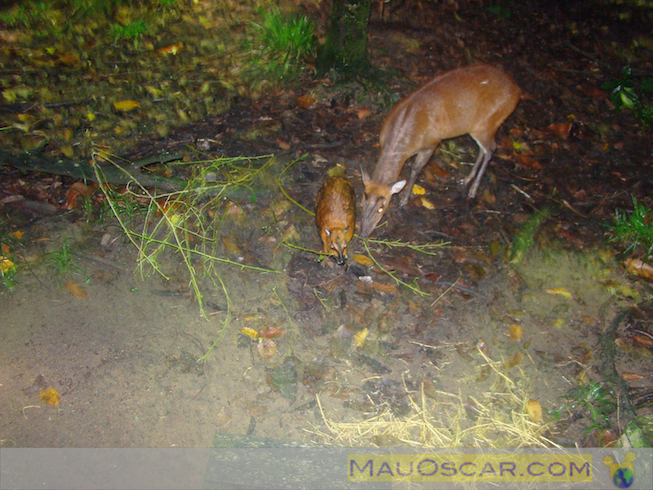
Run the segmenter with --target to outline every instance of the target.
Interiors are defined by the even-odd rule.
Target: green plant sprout
[[[610,241],[629,244],[623,254],[628,254],[632,252],[640,245],[646,252],[647,256],[653,254],[653,210],[649,209],[641,203],[637,201],[636,197],[632,196],[633,206],[633,211],[627,213],[616,209],[614,218],[612,223],[608,225],[611,236]]]
[[[600,432],[604,429],[610,427],[609,415],[616,409],[616,404],[611,400],[612,396],[608,390],[600,383],[590,380],[589,382],[571,390],[561,398],[568,400],[567,404],[570,411],[575,412],[579,411],[585,415],[589,415],[591,421],[591,425],[585,429],[584,433],[586,434],[596,430]]]
[[[51,270],[56,281],[62,280],[65,275],[72,274],[77,274],[86,278],[86,273],[81,267],[76,264],[70,245],[67,241],[64,241],[63,245],[58,249],[45,254],[43,262],[45,266]]]
[[[610,92],[609,96],[616,109],[627,109],[633,111],[633,114],[643,123],[648,126],[653,124],[653,105],[647,102],[644,97],[648,94],[653,94],[653,77],[643,78],[639,85],[639,89],[635,88],[633,72],[631,68],[627,66],[624,67],[620,78],[610,80],[603,84],[602,89]]]

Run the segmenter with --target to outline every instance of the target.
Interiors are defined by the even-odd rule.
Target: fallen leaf
[[[39,401],[48,405],[52,405],[57,408],[60,399],[60,395],[55,389],[49,388],[40,392],[39,397]]]
[[[309,94],[305,94],[298,97],[297,98],[297,102],[299,106],[305,109],[309,109],[314,107],[316,104],[316,100]]]
[[[455,347],[458,353],[461,358],[468,362],[473,362],[473,357],[469,352],[465,350],[463,344],[459,344]]]
[[[253,329],[245,327],[241,327],[243,328],[240,328],[241,333],[242,333],[247,336],[254,340],[256,340],[260,337],[257,331]]]
[[[398,288],[393,284],[389,284],[391,285],[375,282],[374,281],[373,286],[375,291],[382,293],[394,293],[398,292]]]
[[[606,97],[606,92],[603,90],[597,87],[593,86],[589,87],[584,87],[580,89],[587,95],[594,98],[602,98]]]
[[[367,337],[369,332],[368,328],[364,328],[358,332],[354,335],[354,343],[357,347],[361,347],[364,343]]]
[[[523,330],[521,326],[516,324],[515,324],[511,326],[509,330],[510,334],[510,340],[512,341],[516,341],[520,340],[523,334]]]
[[[156,98],[158,98],[162,96],[163,95],[163,91],[155,87],[151,86],[145,86],[146,91],[151,95]]]
[[[259,354],[263,359],[270,360],[277,353],[277,349],[276,344],[273,340],[266,339],[260,342],[259,342],[257,346],[257,350]]]
[[[86,298],[87,294],[83,288],[75,283],[70,282],[66,282],[65,285],[68,291],[76,297],[81,298]]]
[[[115,109],[122,112],[128,112],[140,107],[141,103],[136,101],[130,100],[124,100],[118,101],[113,103]]]
[[[425,188],[417,184],[413,185],[412,194],[417,195],[424,195],[425,193]]]
[[[614,431],[609,429],[606,429],[601,431],[597,431],[596,433],[599,445],[606,448],[609,447],[613,447],[619,439]]]
[[[434,283],[438,281],[442,278],[442,275],[438,273],[434,272],[429,272],[425,274],[424,277]]]
[[[526,405],[526,411],[532,423],[540,423],[542,420],[542,411],[541,404],[537,400],[529,399]]]
[[[57,63],[64,64],[69,65],[69,66],[78,64],[80,60],[78,56],[76,54],[66,53],[62,55],[54,62]]]
[[[15,270],[15,264],[9,259],[5,257],[0,256],[0,273],[6,273]]]
[[[366,108],[361,108],[357,110],[357,115],[359,119],[359,120],[363,120],[370,116],[371,114],[371,110]]]
[[[516,158],[518,165],[524,168],[532,170],[538,172],[542,170],[541,164],[537,161],[522,153],[515,153]]]
[[[87,184],[82,181],[77,181],[72,184],[66,194],[66,201],[64,205],[64,209],[70,210],[74,209],[77,205],[77,196],[87,197],[91,196],[98,188],[97,184],[93,183]]]
[[[225,247],[230,253],[235,254],[239,254],[240,250],[234,239],[230,237],[225,236],[221,238]]]
[[[639,259],[628,258],[624,263],[626,270],[631,273],[639,276],[649,280],[653,280],[653,266],[646,263]]]
[[[451,175],[450,171],[442,167],[433,161],[426,167],[426,170],[431,172],[436,179],[440,180],[449,179]]]
[[[554,295],[562,296],[567,299],[572,299],[572,295],[571,294],[566,288],[563,287],[560,287],[556,288],[546,289],[545,292]]]
[[[512,356],[505,361],[504,363],[504,367],[507,371],[518,365],[522,363],[524,355],[520,352],[518,352]]]
[[[295,228],[294,224],[292,224],[286,228],[283,233],[282,238],[284,240],[295,241],[299,241],[300,238],[298,233]]]
[[[74,150],[72,146],[68,144],[67,144],[60,146],[60,149],[64,156],[65,156],[70,159],[72,159],[74,155]]]
[[[274,214],[277,218],[282,217],[291,206],[291,202],[285,199],[284,200],[278,201],[273,204],[271,208]]]
[[[353,256],[353,260],[358,263],[364,266],[373,266],[374,262],[368,257],[364,255],[358,254],[354,254]]]
[[[562,123],[554,123],[549,125],[546,129],[556,135],[562,138],[567,138],[571,130],[572,124],[568,122]]]
[[[421,197],[421,203],[424,208],[431,210],[435,209],[435,205],[429,200],[423,197]]]
[[[278,327],[269,327],[258,333],[260,338],[268,338],[268,339],[281,337],[284,333],[282,329]]]
[[[178,43],[171,44],[167,46],[157,49],[157,53],[165,55],[170,55],[168,54],[176,55],[184,46],[182,42],[176,42]]]
[[[281,139],[276,139],[276,142],[279,147],[283,150],[288,150],[290,149],[290,145],[288,142],[280,140]]]
[[[653,348],[653,341],[651,338],[643,336],[638,335],[634,335],[632,338],[634,342],[645,347],[649,348]]]
[[[627,372],[622,372],[621,374],[621,378],[626,381],[634,381],[639,380],[644,378],[644,376],[640,374]]]

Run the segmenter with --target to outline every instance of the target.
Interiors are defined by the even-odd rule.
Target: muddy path
[[[363,118],[354,92],[329,94],[310,109],[296,103],[301,89],[236,102],[229,111],[130,149],[129,159],[191,145],[212,156],[275,155],[274,162],[255,184],[255,194],[222,201],[204,215],[225,216],[213,251],[229,261],[205,270],[201,260],[194,263],[206,315],[202,317],[182,259],[173,252],[158,257],[165,277],[137,267],[139,253],[114,220],[87,222],[82,210],[65,211],[38,197],[38,186],[67,190],[71,181],[2,167],[3,198],[20,193],[26,199],[1,203],[7,231],[24,231],[19,255],[29,266],[16,277],[16,286],[0,295],[0,438],[3,447],[211,447],[217,434],[272,438],[319,444],[496,447],[598,445],[608,429],[618,438],[625,428],[612,411],[600,422],[575,410],[562,398],[581,383],[602,383],[600,335],[620,311],[633,310],[618,329],[623,349],[618,352],[617,371],[650,372],[650,350],[631,342],[634,330],[650,330],[650,286],[627,277],[617,251],[606,246],[604,225],[618,207],[627,208],[633,195],[650,204],[653,187],[651,132],[626,111],[615,112],[600,83],[621,72],[623,56],[604,47],[611,41],[626,49],[640,34],[638,23],[613,24],[613,11],[578,6],[545,8],[529,2],[509,20],[469,6],[461,23],[435,4],[417,13],[429,22],[405,22],[412,12],[395,12],[390,22],[371,22],[370,52],[373,62],[399,74],[395,88],[402,95],[439,72],[477,60],[500,65],[515,77],[525,96],[498,134],[499,146],[474,201],[464,201],[460,182],[475,159],[477,147],[468,136],[443,144],[419,181],[426,194],[412,197],[404,208],[394,204],[372,237],[385,243],[352,240],[347,267],[283,244],[284,238],[312,251],[320,248],[313,217],[297,204],[310,210],[328,169],[341,161],[361,200],[360,168],[373,169],[384,111],[375,107]],[[555,211],[543,225],[525,261],[515,267],[507,260],[514,235],[535,211],[549,206]],[[76,267],[58,274],[45,257],[67,245]],[[645,394],[651,387],[650,375],[629,381],[631,389]],[[47,387],[60,394],[56,407],[39,398]],[[405,246],[447,243],[428,252]],[[253,338],[242,332],[279,332]],[[638,415],[647,415],[651,405],[641,404]],[[141,227],[146,218],[136,216],[132,226]],[[319,80],[305,88],[320,92]]]

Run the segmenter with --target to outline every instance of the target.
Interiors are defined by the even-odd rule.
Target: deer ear
[[[361,175],[363,184],[365,185],[365,183],[370,181],[370,177],[369,176],[361,166]]]
[[[391,187],[391,194],[394,194],[399,192],[404,188],[406,184],[406,180],[402,180],[397,182]]]

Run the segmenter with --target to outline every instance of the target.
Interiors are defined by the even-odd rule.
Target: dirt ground
[[[525,3],[508,21],[471,8],[458,21],[437,3],[419,12],[430,22],[400,21],[411,16],[398,11],[386,22],[373,18],[369,44],[372,61],[419,84],[436,73],[477,60],[502,65],[523,89],[523,99],[498,134],[499,145],[475,202],[464,201],[459,183],[476,157],[476,144],[466,136],[444,145],[420,180],[432,210],[416,195],[401,209],[396,199],[373,238],[415,244],[448,243],[430,253],[353,239],[346,267],[317,262],[317,255],[284,246],[277,231],[294,229],[296,245],[315,250],[320,247],[312,216],[294,204],[287,205],[275,178],[296,159],[280,181],[291,198],[309,210],[329,167],[343,161],[360,201],[362,190],[359,168],[373,169],[383,112],[359,119],[356,103],[333,99],[312,110],[297,106],[295,94],[239,102],[232,110],[147,144],[152,151],[172,149],[191,140],[207,151],[231,155],[276,155],[256,200],[234,199],[239,214],[226,218],[217,250],[232,263],[215,266],[229,297],[197,268],[207,316],[202,318],[179,254],[159,256],[167,280],[156,274],[141,278],[138,252],[113,220],[87,223],[83,213],[36,205],[37,199],[9,202],[5,186],[0,206],[8,231],[23,230],[21,257],[27,265],[17,276],[15,288],[0,293],[0,440],[3,447],[211,447],[216,433],[324,444],[488,447],[599,445],[590,415],[562,398],[581,381],[601,382],[601,334],[622,310],[634,311],[620,327],[617,372],[640,373],[628,386],[641,394],[651,390],[651,349],[631,344],[632,329],[651,330],[649,310],[638,304],[650,298],[651,288],[624,273],[618,251],[607,246],[604,225],[618,207],[628,209],[632,194],[646,203],[653,191],[650,129],[637,124],[631,113],[613,111],[606,95],[594,90],[606,77],[620,73],[623,61],[616,46],[627,49],[639,34],[637,23],[614,25],[611,10],[594,9],[593,17],[581,9]],[[509,246],[515,234],[531,215],[549,204],[554,210],[521,265],[508,264]],[[42,258],[67,243],[78,268],[58,277]],[[280,328],[275,354],[241,331]],[[1,177],[16,182],[44,182],[53,177],[21,173],[6,165]],[[613,410],[601,427],[621,436],[625,426]],[[56,407],[38,399],[45,388],[54,388],[61,397]],[[518,162],[514,147],[530,148],[530,163]],[[569,135],[548,130],[551,124],[571,122]],[[426,434],[415,420],[426,417],[434,431]],[[253,141],[238,136],[256,130],[264,136]],[[354,258],[354,254],[374,257],[374,266]],[[535,401],[542,407],[541,419],[530,413]],[[650,403],[641,405],[637,415],[650,414]],[[237,263],[271,270],[240,269]],[[353,431],[346,423],[363,424]],[[422,295],[404,285],[418,286]]]

